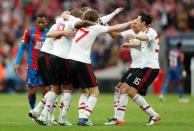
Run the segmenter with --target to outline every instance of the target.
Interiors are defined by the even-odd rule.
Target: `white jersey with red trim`
[[[54,38],[49,38],[47,37],[43,45],[42,46],[40,51],[51,54],[52,52],[53,46]],[[49,31],[49,32],[54,31],[57,25],[57,23],[53,25],[52,25]]]
[[[91,64],[91,57],[90,59],[91,49],[93,44],[98,35],[99,35],[108,31],[108,27],[100,25],[101,24],[95,24],[97,25],[86,27],[88,28],[80,28],[77,32],[74,38],[73,37],[73,41],[69,56],[69,60],[70,59],[81,62]]]
[[[57,39],[55,39],[53,46],[53,48],[51,54],[52,54],[61,58],[68,59],[69,52],[71,47],[72,42],[72,38],[68,38],[68,37],[63,36]],[[60,21],[57,25],[55,29],[56,30],[60,31],[69,30],[74,30],[75,23],[79,21],[80,21],[80,19],[75,17],[70,17],[69,21]]]
[[[158,58],[159,50],[159,40],[157,32],[152,28],[149,28],[145,31],[141,33],[148,36],[148,41],[144,42],[141,46],[142,54],[142,68],[149,67],[155,69],[159,69],[159,62]]]
[[[130,48],[131,57],[132,61],[131,62],[131,66],[129,67],[134,68],[141,68],[141,64],[139,63],[142,63],[141,52],[141,47],[135,47],[137,48],[132,47],[134,48]],[[131,29],[121,32],[121,36],[124,38],[125,38],[130,34],[135,34],[135,32]],[[132,39],[128,42],[137,41],[141,41],[137,39]],[[141,32],[137,33],[140,34],[140,33]]]

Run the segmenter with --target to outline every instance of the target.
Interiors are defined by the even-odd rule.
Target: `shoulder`
[[[157,31],[154,29],[150,27],[148,33],[152,34],[156,34],[157,36]]]

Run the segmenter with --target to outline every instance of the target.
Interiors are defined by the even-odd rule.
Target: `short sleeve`
[[[95,29],[99,34],[108,32],[108,28],[110,27],[104,26],[97,24],[95,27]]]
[[[151,41],[155,40],[157,36],[157,32],[154,30],[150,30],[146,35],[148,36],[148,40]]]
[[[57,24],[55,24],[50,27],[49,32],[57,30]]]
[[[59,23],[64,21],[63,17],[59,16],[55,18],[55,23]]]

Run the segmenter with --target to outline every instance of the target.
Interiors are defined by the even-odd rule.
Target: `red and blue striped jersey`
[[[170,50],[169,55],[169,66],[172,68],[181,67],[182,62],[184,59],[184,55],[181,51],[177,49],[172,49],[174,50]]]
[[[42,31],[36,26],[32,26],[26,29],[23,37],[22,40],[21,44],[19,48],[18,55],[16,60],[16,64],[18,65],[20,64],[23,57],[24,51],[27,46],[28,52],[28,68],[33,69],[38,69],[38,56],[43,43],[44,43],[45,39],[46,39],[46,35],[48,31],[48,28],[46,28]]]

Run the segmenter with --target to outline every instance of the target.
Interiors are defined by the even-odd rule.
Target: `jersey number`
[[[89,31],[85,30],[82,28],[81,29],[77,30],[83,33],[74,41],[77,43],[79,41],[89,33]]]
[[[57,26],[57,30],[59,31],[63,31],[65,27],[65,24],[61,23],[60,22]]]

